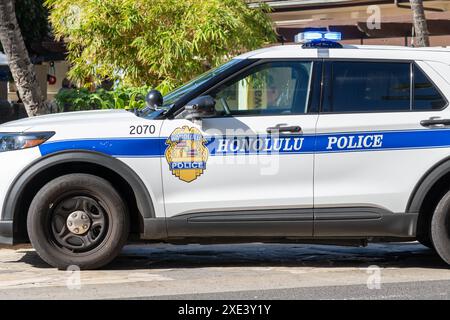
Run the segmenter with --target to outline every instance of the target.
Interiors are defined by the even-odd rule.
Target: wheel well
[[[427,192],[420,206],[419,213],[417,228],[417,238],[420,239],[429,240],[431,224],[431,219],[435,209],[438,203],[442,198],[450,189],[450,172],[447,172],[435,182]]]
[[[57,177],[68,174],[79,173],[91,174],[103,178],[111,183],[116,189],[122,197],[126,204],[130,215],[130,232],[133,237],[143,232],[143,219],[138,208],[135,194],[131,186],[124,178],[114,171],[97,164],[86,162],[70,162],[66,163],[61,163],[45,169],[34,176],[23,189],[18,199],[16,208],[14,210],[14,243],[28,242],[28,237],[26,223],[29,206],[37,192],[46,184]]]

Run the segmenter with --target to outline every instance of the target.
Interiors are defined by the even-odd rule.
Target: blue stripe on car
[[[221,137],[204,137],[211,156],[225,155],[274,154],[278,153],[283,154],[328,153],[415,149],[442,148],[450,147],[450,129],[425,130],[360,132],[348,133],[332,133],[312,135],[293,135],[276,137],[263,135],[257,136]],[[83,150],[94,151],[118,157],[160,157],[164,156],[167,138],[107,138],[103,139],[80,139],[56,141],[52,141],[45,143],[39,147],[42,155],[46,155],[61,151],[72,150]]]

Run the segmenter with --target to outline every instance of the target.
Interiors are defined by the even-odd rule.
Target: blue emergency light
[[[295,36],[295,43],[303,43],[303,48],[340,48],[343,46],[338,43],[338,41],[342,40],[342,35],[340,32],[322,31],[305,31],[307,32],[300,33]]]

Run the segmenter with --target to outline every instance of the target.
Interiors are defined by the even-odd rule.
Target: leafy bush
[[[245,0],[82,0],[46,0],[45,2],[50,11],[50,19],[56,38],[66,40],[68,52],[67,60],[71,63],[70,79],[82,87],[100,83],[104,79],[119,80],[129,86],[152,85],[164,94],[199,74],[226,61],[229,57],[277,41],[271,20],[267,13],[269,7],[263,3],[257,8],[250,8]]]
[[[96,91],[92,92],[85,88],[79,89],[62,89],[55,97],[56,104],[58,105],[59,112],[105,109],[128,109],[143,108],[145,105],[145,96],[150,89],[151,88],[145,86],[143,87],[132,87],[128,88],[124,87],[118,87],[117,89],[110,91],[103,89],[97,89]]]
[[[15,11],[19,26],[27,48],[29,51],[34,52],[32,46],[33,44],[41,42],[49,36],[50,28],[48,18],[48,9],[43,4],[44,0],[15,0]]]

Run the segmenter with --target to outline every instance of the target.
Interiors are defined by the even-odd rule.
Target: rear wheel
[[[431,223],[431,238],[435,249],[442,259],[448,264],[450,264],[450,192],[448,192],[441,200],[438,204],[433,215]]]
[[[94,269],[104,266],[117,256],[125,243],[129,232],[129,221],[125,204],[113,186],[107,181],[96,176],[85,174],[69,174],[55,179],[48,183],[37,193],[30,206],[27,221],[28,235],[33,246],[41,258],[52,266],[63,269],[73,265],[77,266],[81,269]]]

